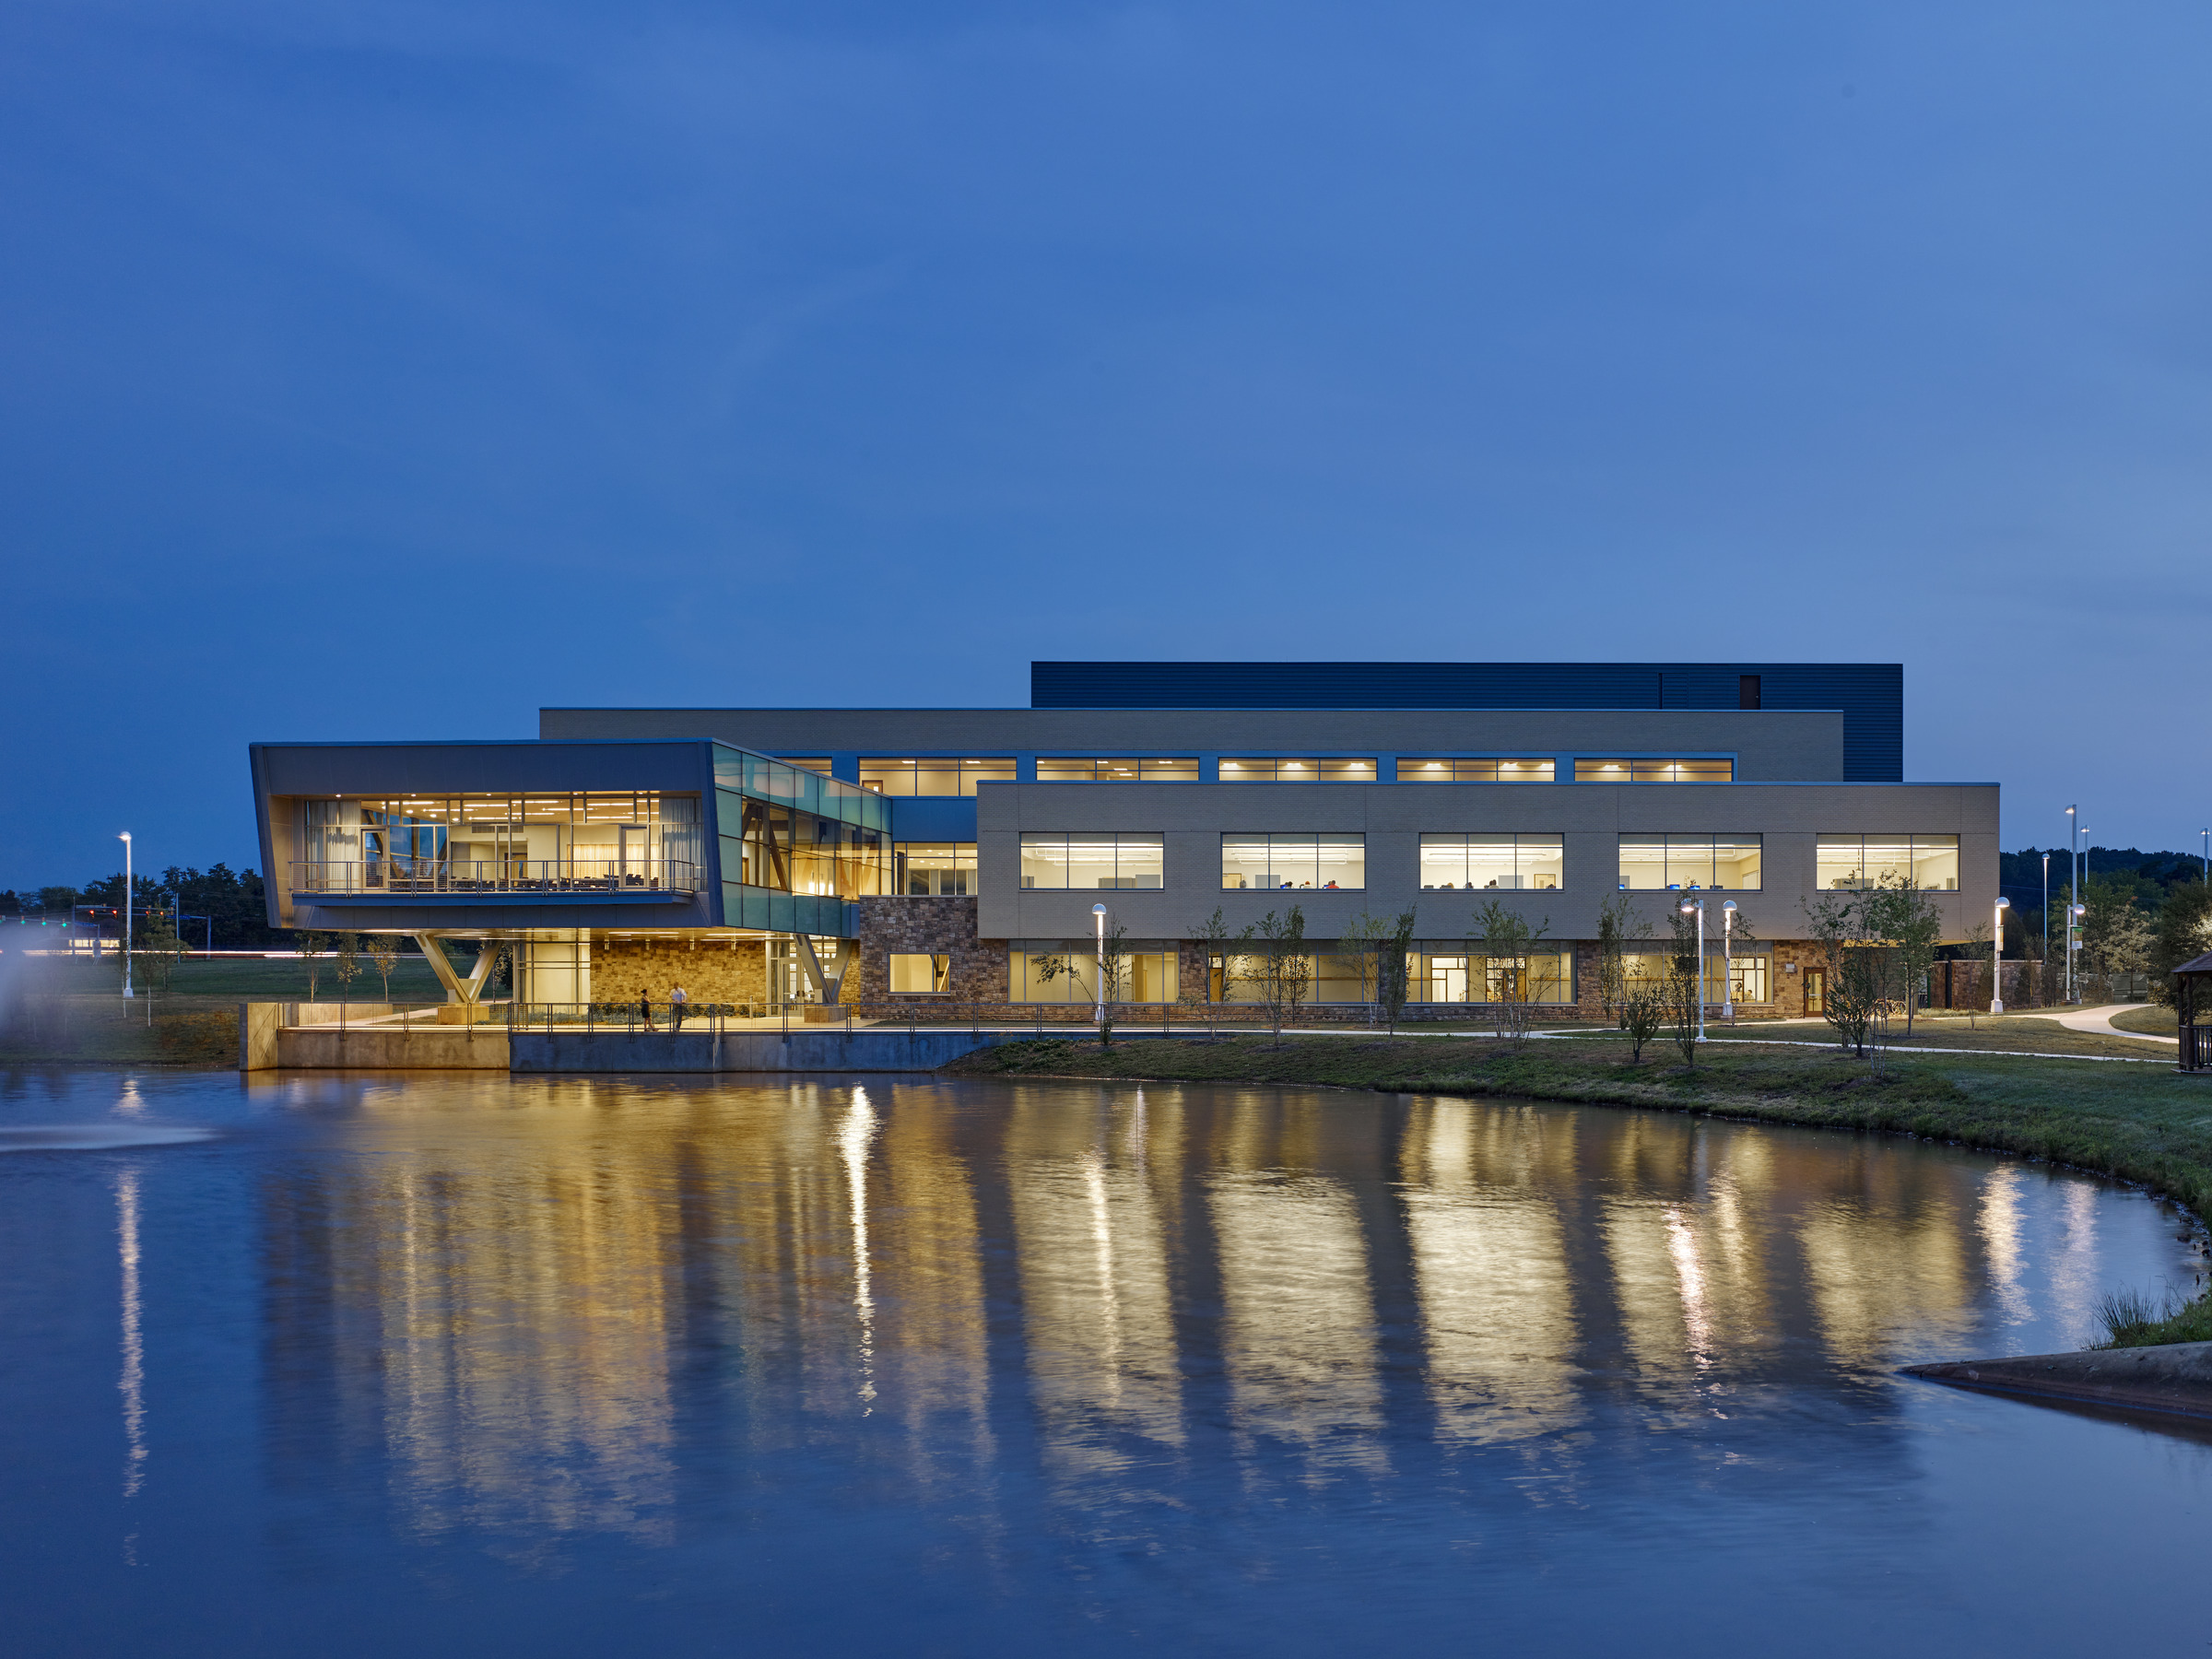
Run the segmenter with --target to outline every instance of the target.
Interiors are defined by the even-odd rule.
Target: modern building
[[[1216,912],[1229,934],[1300,912],[1317,1014],[1362,1003],[1365,983],[1342,941],[1375,918],[1414,912],[1413,1003],[1442,1013],[1521,990],[1540,1003],[1594,1013],[1600,906],[1626,902],[1649,933],[1630,956],[1656,971],[1673,909],[1703,899],[1712,937],[1708,994],[1754,1013],[1817,1012],[1823,988],[1804,912],[1816,893],[1908,877],[1935,896],[1953,941],[1988,916],[1997,883],[1997,785],[1902,781],[1902,672],[1897,665],[1038,664],[1029,709],[545,709],[537,741],[253,747],[252,766],[275,925],[414,934],[427,940],[455,999],[478,991],[445,942],[496,940],[513,954],[516,996],[548,1004],[661,1000],[679,982],[693,999],[765,1007],[819,1002],[947,1002],[1084,1017],[1094,996],[1094,906],[1103,903],[1123,938],[1122,1001],[1147,1005],[1249,999],[1254,991],[1205,938]],[[1496,902],[1543,932],[1534,953],[1509,960],[1486,954],[1477,912]],[[1732,900],[1736,929],[1723,970],[1720,907]]]

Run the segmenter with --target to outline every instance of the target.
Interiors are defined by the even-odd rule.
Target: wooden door
[[[1825,970],[1808,969],[1803,971],[1805,1011],[1807,1016],[1825,1014]]]

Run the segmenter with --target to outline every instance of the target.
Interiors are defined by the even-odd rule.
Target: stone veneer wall
[[[677,939],[597,941],[593,946],[591,984],[594,1003],[634,1002],[643,995],[655,1004],[666,1002],[671,986],[681,983],[693,1003],[761,1004],[767,999],[767,977],[764,941],[752,940]]]

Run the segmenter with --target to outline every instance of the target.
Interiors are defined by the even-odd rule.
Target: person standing
[[[671,1031],[680,1031],[688,1000],[688,994],[681,983],[672,985],[669,999],[671,1009]]]

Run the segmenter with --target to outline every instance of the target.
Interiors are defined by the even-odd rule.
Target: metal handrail
[[[373,861],[291,861],[293,893],[469,894],[512,892],[697,892],[700,867],[679,858],[609,859],[431,861],[427,859],[394,858]]]

